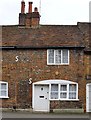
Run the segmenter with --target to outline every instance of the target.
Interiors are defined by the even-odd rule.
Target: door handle
[[[46,97],[45,99],[47,99]]]

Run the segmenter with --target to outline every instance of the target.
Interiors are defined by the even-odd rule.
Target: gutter
[[[21,50],[25,49],[23,50],[28,49],[60,49],[58,48],[65,49],[84,49],[86,47],[82,46],[44,46],[40,47],[34,46],[0,46],[0,50],[10,50],[23,49]]]
[[[34,46],[0,46],[0,50],[15,50],[22,49],[20,50],[33,49],[61,49],[59,48],[64,49],[84,49],[86,47],[82,46],[44,46],[40,47]]]

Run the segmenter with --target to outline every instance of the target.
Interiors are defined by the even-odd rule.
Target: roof
[[[70,46],[75,47],[80,46],[84,46],[83,38],[83,34],[82,34],[77,26],[78,25],[41,25],[37,28],[29,28],[21,27],[17,25],[12,25],[10,26],[3,26],[2,29],[2,46],[24,46],[22,47],[29,46],[36,47],[57,46]]]

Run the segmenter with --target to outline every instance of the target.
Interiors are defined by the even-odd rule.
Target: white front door
[[[49,112],[49,85],[34,85],[33,88],[34,86],[33,91],[33,100],[34,98],[33,103],[33,110],[36,111],[40,111]]]
[[[87,84],[86,87],[86,112],[91,112],[91,83],[89,84]]]

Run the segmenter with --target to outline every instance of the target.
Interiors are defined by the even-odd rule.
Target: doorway
[[[90,83],[86,85],[86,112],[91,112],[91,83]]]
[[[38,111],[49,112],[49,85],[34,85],[33,88],[33,109],[34,111]]]

